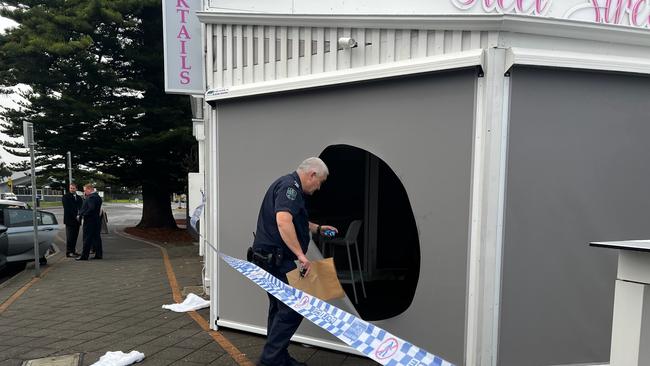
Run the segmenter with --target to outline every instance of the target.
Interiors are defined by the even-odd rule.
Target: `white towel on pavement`
[[[146,356],[142,353],[134,350],[126,354],[121,351],[112,352],[108,351],[105,355],[101,356],[99,360],[90,366],[126,366],[138,362],[142,361]]]
[[[177,312],[185,312],[192,311],[208,307],[210,306],[210,302],[190,292],[182,303],[178,304],[162,305],[162,308],[171,310]]]

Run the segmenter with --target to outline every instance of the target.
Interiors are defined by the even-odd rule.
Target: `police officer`
[[[78,214],[84,200],[77,194],[77,185],[74,183],[70,183],[69,188],[69,192],[62,196],[62,200],[64,211],[64,223],[66,227],[66,257],[75,257],[79,255],[76,251],[76,245],[79,233],[80,223],[78,220]]]
[[[305,276],[309,275],[311,264],[305,255],[310,239],[309,232],[320,235],[328,229],[338,231],[333,226],[321,226],[308,221],[308,213],[305,206],[305,195],[310,195],[318,190],[329,174],[328,168],[320,158],[311,157],[303,161],[293,173],[280,177],[269,188],[264,196],[258,218],[256,234],[251,255],[252,261],[282,281],[288,283],[286,273],[296,268],[295,259],[299,262]],[[298,366],[307,364],[296,361],[290,356],[287,349],[291,338],[301,323],[302,316],[271,295],[267,294],[270,302],[268,314],[267,339],[258,365],[267,366]]]
[[[91,248],[95,250],[95,256],[91,259],[102,259],[103,255],[102,245],[100,233],[101,225],[101,218],[100,214],[102,205],[102,199],[95,190],[93,184],[87,184],[83,186],[86,197],[79,212],[79,216],[83,219],[83,231],[82,235],[83,243],[83,249],[80,257],[76,258],[76,260],[88,260]]]

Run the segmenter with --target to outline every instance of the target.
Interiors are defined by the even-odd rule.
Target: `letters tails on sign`
[[[202,0],[163,0],[163,9],[165,45],[165,68],[166,88],[167,92],[187,94],[203,94],[202,65],[202,51],[201,26],[195,12],[201,9]]]
[[[180,47],[180,51],[179,56],[181,65],[179,73],[180,83],[184,85],[189,84],[191,80],[189,71],[193,67],[187,63],[187,42],[191,40],[192,38],[187,28],[187,21],[190,10],[187,0],[176,0],[176,11],[179,17],[179,30],[176,38]]]

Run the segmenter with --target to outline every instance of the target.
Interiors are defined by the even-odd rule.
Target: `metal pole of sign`
[[[38,236],[38,231],[36,199],[36,188],[35,165],[35,154],[34,149],[35,145],[33,137],[33,124],[28,122],[23,122],[24,141],[24,145],[30,149],[31,171],[32,204],[33,220],[34,257],[35,259],[35,277],[40,277],[40,262]]]
[[[68,186],[69,185],[73,183],[72,178],[72,166],[71,157],[71,153],[69,150],[67,153],[68,177],[69,176]]]

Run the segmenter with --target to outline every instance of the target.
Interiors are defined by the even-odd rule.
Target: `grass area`
[[[62,202],[58,202],[54,201],[54,202],[45,201],[41,201],[40,204],[39,208],[58,207],[62,206]]]
[[[108,201],[105,202],[116,203],[133,203],[137,202],[134,200],[124,199],[112,199]],[[138,202],[140,203],[143,201],[139,200]]]

